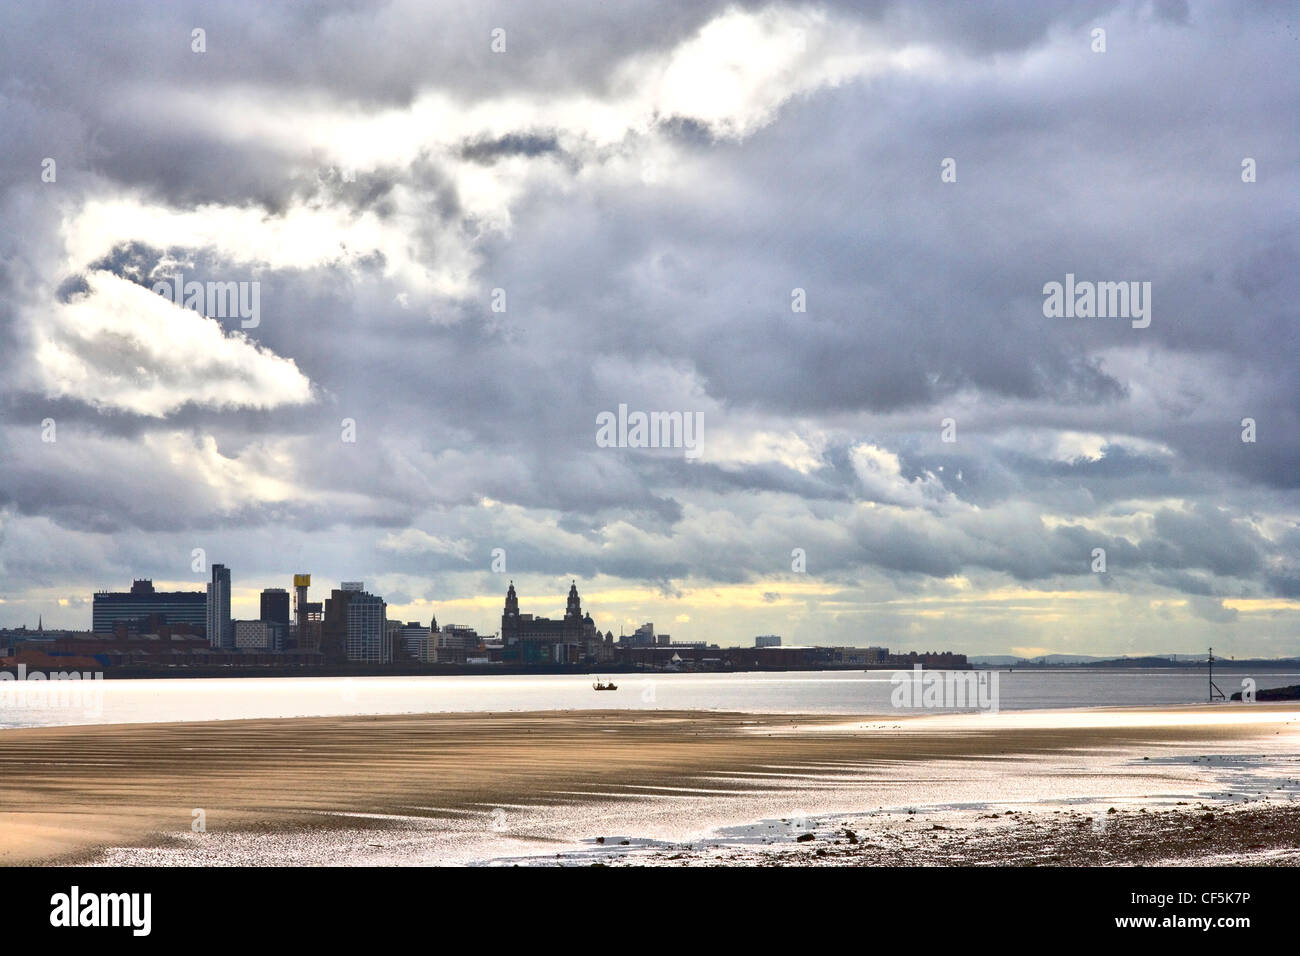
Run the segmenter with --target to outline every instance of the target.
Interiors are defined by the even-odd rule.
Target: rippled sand
[[[882,720],[685,712],[570,712],[316,718],[22,729],[0,732],[0,861],[266,865],[590,862],[752,862],[790,852],[798,862],[826,861],[835,849],[872,845],[919,814],[933,826],[974,827],[1015,812],[1075,814],[1079,821],[1117,805],[1117,813],[1173,811],[1194,802],[1291,801],[1300,789],[1300,709],[1286,703],[998,715],[958,715]],[[969,862],[982,862],[977,839],[965,851]],[[842,823],[852,828],[859,845],[835,834]],[[204,832],[192,830],[196,810],[203,810]]]

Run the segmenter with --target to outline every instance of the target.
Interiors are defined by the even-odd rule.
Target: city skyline
[[[443,617],[441,627],[470,631],[485,639],[503,640],[500,612],[502,601],[518,610],[521,604],[533,608],[526,616],[553,620],[557,624],[568,616],[562,602],[551,591],[517,592],[513,578],[506,576],[506,591],[500,594],[488,594],[443,602],[427,601],[405,606],[409,614],[384,599],[386,617],[389,623],[422,624],[426,618],[436,623],[441,605]],[[233,585],[238,579],[227,566],[217,563],[212,576],[222,572],[229,581],[229,620],[234,624],[273,621],[283,618],[283,610],[267,616],[268,596],[275,595],[290,609],[289,618],[297,626],[296,598],[292,597],[288,588],[272,585],[243,588]],[[675,634],[673,644],[694,643],[733,648],[738,647],[763,646],[766,638],[775,646],[830,646],[864,648],[879,646],[879,641],[867,638],[830,643],[815,637],[804,643],[787,635],[753,633],[733,641],[719,640],[706,633],[693,630]],[[1086,649],[1064,652],[1017,648],[1007,652],[978,652],[972,656],[993,658],[1006,657],[1034,658],[1039,657],[1128,657],[1182,655],[1194,658],[1204,654],[1204,648],[1183,648],[1161,643],[1158,636],[1151,645],[1119,655],[1091,654]],[[142,584],[155,591],[205,596],[205,590],[185,586],[185,582],[170,582],[133,578],[131,590],[97,589],[86,602],[88,606],[96,596],[125,599]],[[323,576],[296,572],[288,577],[295,582],[300,578],[315,579],[313,586],[321,591],[312,605],[318,610],[326,594],[339,591],[375,591],[374,597],[384,600],[383,591],[364,587],[364,581],[353,579],[339,579],[337,589],[327,585]],[[665,618],[654,613],[653,606],[639,605],[646,611],[638,618],[628,618],[612,622],[619,628],[618,643],[647,628],[663,631]],[[47,631],[97,631],[106,635],[114,629],[109,625],[96,626],[89,628],[51,623]],[[895,645],[901,652],[915,652],[924,648],[905,644]],[[0,624],[0,630],[26,627],[31,630],[29,623]],[[1259,655],[1287,659],[1295,657],[1295,652],[1284,650],[1276,655]],[[463,611],[466,616],[453,621],[448,618],[448,612]],[[576,588],[576,579],[561,574],[557,581],[569,580],[571,589]],[[187,612],[177,620],[183,622],[194,616],[194,612]],[[678,620],[674,628],[689,628],[689,623]],[[598,625],[596,637],[612,627]],[[311,601],[312,590],[308,588],[306,600]],[[201,605],[197,611],[202,617],[205,607]],[[959,642],[949,641],[948,645],[959,646]],[[549,600],[554,601],[554,608],[545,603]],[[924,649],[928,653],[932,648],[927,644]],[[592,592],[598,600],[600,592]],[[589,592],[583,591],[585,601]]]

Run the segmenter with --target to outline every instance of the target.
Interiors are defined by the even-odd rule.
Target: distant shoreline
[[[535,676],[631,676],[677,674],[836,673],[889,672],[908,671],[909,667],[892,665],[733,667],[714,669],[659,669],[622,665],[559,667],[533,666],[526,667],[492,664],[463,665],[459,664],[403,664],[399,665],[207,665],[164,667],[149,665],[115,665],[103,667],[103,679],[263,678],[326,677]],[[1206,663],[1143,659],[1140,661],[1101,661],[1080,663],[1005,665],[971,664],[964,668],[925,668],[934,671],[977,671],[1016,672],[1177,670],[1206,673]],[[1300,659],[1291,659],[1231,661],[1215,659],[1215,671],[1300,671]],[[28,665],[28,671],[61,669],[53,666]],[[5,665],[0,671],[16,675],[15,665]],[[88,666],[69,664],[66,670],[88,670]]]

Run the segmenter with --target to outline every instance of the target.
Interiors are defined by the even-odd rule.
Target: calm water
[[[663,709],[880,715],[905,713],[891,705],[893,671],[779,673],[614,675],[618,691],[597,693],[592,688],[592,678],[550,675],[423,677],[112,680],[80,685],[0,683],[0,728],[91,723],[124,723],[396,713],[594,709]],[[1207,688],[1205,672],[1154,670],[1103,670],[997,672],[998,707],[1003,711],[1063,707],[1180,704],[1204,702]],[[1260,689],[1300,683],[1300,672],[1216,672],[1216,682],[1228,695],[1241,688],[1242,677],[1253,676]]]

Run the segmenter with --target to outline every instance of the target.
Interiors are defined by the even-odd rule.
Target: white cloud
[[[882,503],[913,507],[931,507],[948,504],[956,501],[953,495],[945,489],[942,482],[934,473],[927,471],[911,481],[903,476],[899,457],[894,453],[870,443],[862,443],[850,448],[850,458],[855,472],[867,496]]]
[[[311,401],[311,384],[292,360],[278,356],[238,333],[226,334],[217,321],[178,306],[151,291],[108,272],[96,271],[86,277],[89,293],[55,305],[33,325],[34,353],[33,373],[46,394],[73,397],[98,405],[161,418],[190,402],[208,406],[269,408]]]
[[[804,474],[812,472],[824,464],[822,456],[826,443],[823,436],[806,437],[794,431],[770,431],[759,428],[742,429],[732,428],[710,431],[704,444],[702,460],[721,465],[751,466],[766,463],[776,463]]]
[[[275,269],[306,269],[338,265],[353,269],[378,253],[383,257],[383,273],[415,291],[444,296],[460,296],[469,292],[477,257],[459,237],[448,233],[438,244],[437,266],[428,266],[420,244],[411,238],[428,232],[437,223],[430,221],[426,200],[399,186],[390,194],[396,211],[385,219],[370,211],[360,213],[319,202],[293,204],[281,215],[272,216],[257,207],[208,204],[181,211],[128,194],[88,201],[62,224],[67,252],[66,271],[76,273],[123,242],[136,241],[161,249],[210,249],[226,262]]]
[[[731,8],[705,25],[698,33],[663,56],[634,58],[620,70],[624,86],[641,90],[641,108],[658,115],[686,117],[708,125],[717,135],[743,138],[770,122],[783,103],[800,94],[882,72],[918,70],[936,62],[935,54],[919,47],[886,48],[872,42],[859,28],[833,21],[819,10],[772,7],[754,13]]]
[[[465,541],[445,538],[413,528],[408,528],[398,532],[389,533],[382,538],[378,545],[381,549],[407,555],[432,554],[442,554],[468,560],[469,543]]]
[[[441,90],[425,89],[407,106],[378,111],[335,104],[315,94],[287,96],[240,84],[171,91],[160,101],[152,86],[126,95],[135,123],[143,116],[174,132],[187,131],[284,152],[288,165],[305,174],[329,164],[355,172],[408,168],[425,155],[436,161],[455,190],[463,221],[441,222],[430,216],[425,192],[399,182],[388,191],[386,214],[354,210],[332,200],[327,191],[270,216],[257,206],[207,204],[180,211],[129,193],[89,200],[63,223],[68,273],[76,273],[123,241],[136,241],[160,248],[211,249],[225,261],[275,269],[349,268],[380,260],[384,276],[425,300],[465,298],[475,292],[480,255],[473,238],[485,231],[510,232],[512,207],[533,188],[571,188],[552,164],[508,158],[485,167],[458,155],[462,142],[537,129],[555,130],[563,149],[616,179],[641,180],[649,161],[662,170],[676,169],[672,141],[654,133],[657,121],[677,116],[701,122],[719,136],[743,138],[772,122],[781,106],[796,96],[881,72],[919,70],[935,62],[935,54],[919,47],[885,48],[854,26],[815,11],[775,7],[755,12],[728,9],[669,51],[631,56],[612,71],[606,96],[531,91],[463,102]]]

